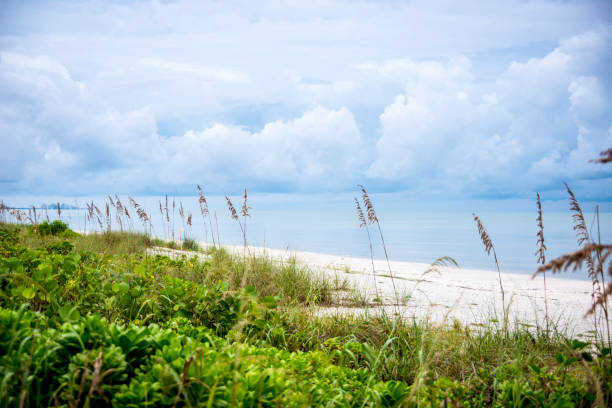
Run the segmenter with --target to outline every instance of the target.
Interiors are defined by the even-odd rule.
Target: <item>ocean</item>
[[[449,256],[455,259],[461,267],[493,270],[495,266],[492,257],[485,254],[472,214],[476,213],[481,219],[492,239],[502,271],[515,273],[532,274],[537,268],[535,253],[537,240],[536,209],[535,200],[498,200],[420,201],[402,193],[369,194],[374,204],[390,259],[400,261],[430,263],[442,256]],[[370,257],[367,233],[358,221],[352,192],[333,194],[249,194],[250,217],[246,220],[247,244],[298,251],[308,251],[347,256]],[[200,241],[210,241],[210,229],[208,219],[205,229],[196,196],[168,196],[170,223],[159,212],[160,201],[165,207],[165,196],[133,196],[151,216],[154,234],[161,238],[172,238],[172,229],[177,240],[182,228],[184,235]],[[578,248],[572,218],[567,200],[557,201],[543,201],[543,218],[547,260]],[[61,216],[75,230],[91,230],[94,226],[86,224],[85,203],[93,201],[103,212],[107,197],[14,196],[1,198],[8,206],[25,208],[60,202],[82,209],[63,209]],[[242,245],[242,230],[231,217],[224,196],[209,196],[208,202],[215,234],[218,229],[221,244]],[[602,242],[612,242],[612,203],[602,203],[599,216],[600,236]],[[587,223],[593,236],[597,237],[597,226],[594,214],[594,203],[581,203]],[[375,258],[384,258],[379,231],[375,225],[369,225]],[[133,208],[127,205],[133,220],[122,227],[126,229],[143,230]],[[585,271],[561,274],[564,278],[587,279]],[[230,197],[239,211],[243,198],[238,195]],[[50,219],[57,218],[57,210],[46,210]],[[186,225],[186,218],[192,213],[192,227]],[[124,205],[130,204],[127,196],[119,196]],[[112,228],[118,230],[119,225],[113,216]],[[184,210],[184,220],[179,215],[180,203]],[[38,210],[39,216],[46,217],[44,210]]]

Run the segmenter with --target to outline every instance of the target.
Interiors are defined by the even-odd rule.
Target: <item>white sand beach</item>
[[[337,307],[320,308],[317,313],[375,313],[383,306],[388,313],[400,313],[403,318],[429,319],[436,322],[452,322],[456,319],[467,325],[489,324],[492,319],[502,320],[502,301],[497,271],[450,267],[441,267],[439,271],[422,275],[428,268],[429,264],[390,261],[394,279],[390,277],[386,260],[374,260],[376,284],[372,272],[372,262],[370,258],[351,257],[308,252],[301,252],[255,247],[248,247],[251,254],[267,255],[279,261],[286,261],[294,257],[298,263],[307,265],[314,271],[325,275],[333,279],[346,280],[370,303],[367,307],[342,306],[342,300]],[[593,316],[584,316],[591,304],[591,282],[547,276],[549,319],[561,330],[571,335],[587,335],[594,327]],[[532,280],[530,275],[502,273],[501,277],[507,305],[509,302],[509,322],[545,327],[545,309],[543,280],[541,275]],[[226,250],[242,254],[243,247],[225,245]],[[376,286],[381,303],[376,302]],[[394,284],[398,294],[399,304],[395,297]]]

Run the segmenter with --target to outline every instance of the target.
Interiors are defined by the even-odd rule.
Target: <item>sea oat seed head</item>
[[[538,248],[535,254],[537,257],[537,262],[543,265],[546,261],[545,252],[547,248],[544,241],[544,232],[543,234],[544,229],[542,215],[542,210],[541,201],[539,193],[537,193],[537,209],[538,213],[537,220],[538,229],[537,238],[537,244]]]
[[[237,212],[233,204],[228,196],[225,196],[229,210],[231,214],[232,219],[238,221],[238,217]]]
[[[354,196],[355,206],[356,204],[356,209],[359,221],[360,221],[360,228],[367,225],[366,222],[364,214],[362,209],[357,198],[355,197]]]

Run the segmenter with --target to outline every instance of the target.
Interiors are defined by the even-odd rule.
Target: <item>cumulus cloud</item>
[[[220,193],[238,190],[242,186],[265,191],[347,190],[359,181],[382,190],[416,189],[424,194],[435,191],[465,195],[529,195],[536,189],[556,189],[563,180],[585,185],[586,196],[611,198],[610,170],[587,162],[612,144],[612,80],[608,71],[612,65],[610,7],[606,2],[519,2],[493,6],[466,2],[459,14],[453,2],[415,3],[340,2],[285,5],[275,2],[221,4],[189,1],[92,4],[63,3],[54,7],[42,5],[33,11],[18,2],[7,2],[0,14],[0,193],[34,192],[93,193],[192,192],[197,181]]]
[[[605,100],[601,83],[596,77],[590,76],[581,76],[572,80],[569,86],[571,110],[577,117],[590,118],[598,116],[605,112],[606,108]]]
[[[351,113],[345,108],[335,111],[317,107],[302,116],[291,121],[277,121],[267,124],[260,132],[250,132],[239,127],[218,124],[201,131],[190,131],[185,134],[162,141],[162,146],[167,155],[161,176],[163,182],[192,183],[203,175],[219,188],[243,182],[265,189],[267,184],[286,189],[304,188],[339,189],[357,179],[357,172],[362,164],[361,151],[361,136]]]
[[[426,179],[430,186],[475,194],[516,194],[518,190],[529,191],[550,186],[563,180],[579,180],[583,178],[600,178],[602,182],[599,191],[590,191],[586,194],[609,196],[611,171],[591,164],[587,161],[612,144],[610,137],[612,93],[609,75],[596,77],[591,74],[610,59],[610,51],[602,49],[600,45],[612,39],[610,30],[602,30],[567,40],[544,57],[512,62],[493,83],[477,82],[467,57],[451,60],[445,64],[437,62],[393,61],[362,67],[385,76],[398,76],[405,84],[405,88],[380,115],[381,137],[376,146],[376,156],[366,172],[369,177],[386,179],[402,183],[406,187]],[[586,59],[592,62],[585,65],[577,59]]]
[[[217,123],[201,130],[193,129],[181,134],[164,137],[159,135],[156,115],[149,107],[123,111],[108,107],[88,95],[59,62],[46,58],[35,58],[14,54],[2,55],[0,77],[12,83],[12,97],[10,102],[0,102],[0,129],[3,135],[19,134],[2,153],[3,163],[0,183],[17,191],[53,191],[59,183],[63,190],[72,193],[114,191],[118,188],[141,192],[169,189],[190,192],[195,182],[203,183],[217,191],[234,191],[245,185],[261,189],[340,189],[347,184],[355,183],[364,160],[361,135],[352,113],[346,107],[334,110],[316,106],[297,118],[270,122],[259,131],[250,131],[241,126]]]

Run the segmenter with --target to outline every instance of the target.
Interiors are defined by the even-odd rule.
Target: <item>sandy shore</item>
[[[250,254],[265,254],[276,260],[285,261],[295,256],[298,263],[307,265],[313,270],[334,279],[346,280],[355,288],[360,297],[371,303],[366,307],[354,307],[342,306],[320,309],[318,313],[375,313],[382,306],[389,313],[400,313],[404,318],[429,319],[438,322],[451,322],[455,319],[470,325],[488,324],[494,318],[502,320],[502,302],[497,271],[449,267],[441,267],[437,273],[422,274],[429,268],[429,264],[391,261],[390,265],[395,279],[391,279],[386,261],[374,259],[375,281],[372,271],[372,262],[370,258],[351,257],[308,252],[301,252],[255,247],[249,247]],[[591,282],[547,277],[549,318],[561,329],[569,334],[584,335],[594,329],[593,316],[584,316],[590,305]],[[543,282],[541,277],[533,279],[528,275],[502,273],[501,278],[505,293],[506,304],[510,303],[509,310],[510,321],[528,325],[545,325],[545,308]],[[242,254],[243,246],[223,246],[230,251]],[[376,302],[377,297],[382,304]]]

